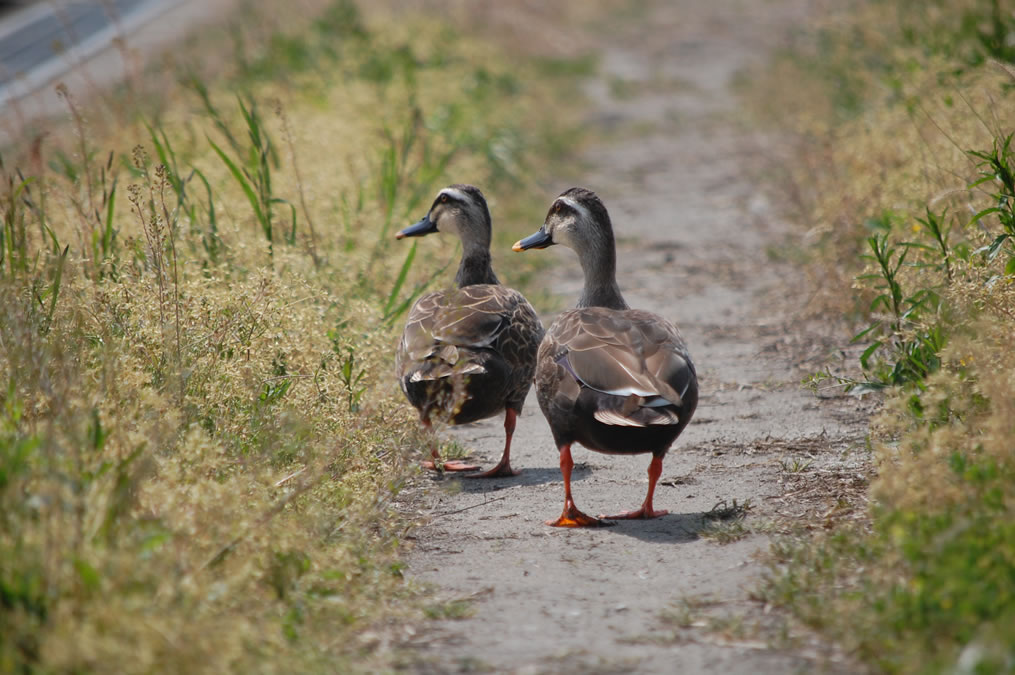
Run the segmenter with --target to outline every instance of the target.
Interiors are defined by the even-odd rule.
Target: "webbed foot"
[[[565,504],[564,510],[558,519],[544,522],[548,525],[555,527],[569,527],[573,528],[582,527],[605,527],[614,525],[614,523],[592,517],[585,514],[579,510],[573,503]]]

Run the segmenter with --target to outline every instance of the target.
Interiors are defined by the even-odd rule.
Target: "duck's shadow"
[[[609,521],[615,524],[602,529],[611,534],[628,536],[649,542],[687,543],[699,539],[702,531],[709,522],[708,514],[703,512],[693,513],[668,514],[664,516],[648,520],[619,520]]]
[[[508,488],[544,485],[550,483],[562,481],[559,467],[553,467],[525,467],[518,476],[487,478],[469,478],[468,475],[447,473],[443,474],[434,473],[430,474],[431,481],[437,483],[453,480],[458,482],[462,492],[470,494],[488,493]],[[576,482],[584,479],[591,475],[592,468],[584,463],[577,463],[572,470],[572,481]]]

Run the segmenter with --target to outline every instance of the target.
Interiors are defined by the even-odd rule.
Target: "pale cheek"
[[[438,227],[441,231],[460,236],[460,231],[458,219],[446,213]]]
[[[554,243],[566,246],[570,248],[574,248],[571,228],[567,226],[561,226],[563,227],[558,227],[553,230],[552,238]]]
[[[430,212],[429,217],[432,223],[441,231],[447,231],[450,224],[446,211],[443,207],[437,207]]]

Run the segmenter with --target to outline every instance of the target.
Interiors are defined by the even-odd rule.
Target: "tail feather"
[[[422,364],[420,368],[413,372],[409,378],[409,382],[414,382],[434,380],[456,376],[485,373],[488,371],[483,366],[475,363],[457,364],[451,364],[437,360],[428,360]]]
[[[627,412],[620,410],[597,410],[593,415],[596,420],[604,424],[616,426],[641,427],[678,425],[680,421],[678,413],[674,410],[669,408],[652,408],[642,407],[633,411]]]

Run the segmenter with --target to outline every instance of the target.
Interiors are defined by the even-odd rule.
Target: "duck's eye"
[[[442,203],[447,203],[448,199],[447,195],[443,194],[441,194],[439,200]]]

